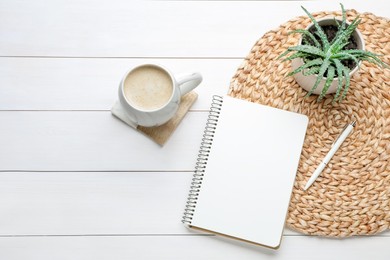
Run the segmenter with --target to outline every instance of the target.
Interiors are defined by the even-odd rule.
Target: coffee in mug
[[[150,127],[161,125],[165,123],[171,119],[179,108],[181,97],[199,85],[202,80],[202,76],[198,73],[185,74],[177,78],[168,70],[161,66],[153,64],[144,64],[130,70],[123,78],[119,87],[119,101],[121,108],[133,127],[139,126]]]
[[[169,101],[172,95],[173,89],[173,83],[169,74],[164,70],[155,66],[143,66],[135,69],[128,74],[124,81],[124,93],[127,100],[131,105],[142,110],[156,110],[166,105]]]

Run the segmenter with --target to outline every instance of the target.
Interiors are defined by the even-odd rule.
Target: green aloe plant
[[[326,80],[323,89],[317,100],[323,99],[333,80],[336,76],[338,80],[337,90],[333,101],[340,101],[344,99],[350,86],[350,69],[342,63],[345,60],[353,60],[359,67],[359,61],[364,60],[373,63],[379,66],[389,68],[389,66],[380,60],[379,55],[368,51],[355,49],[348,50],[344,48],[349,44],[350,37],[361,21],[358,16],[349,24],[347,24],[346,17],[346,12],[343,5],[340,3],[342,11],[342,22],[335,20],[337,27],[337,32],[333,40],[329,41],[324,31],[311,14],[302,6],[302,8],[309,17],[314,25],[315,29],[314,34],[308,30],[301,29],[295,30],[289,33],[298,33],[302,35],[302,44],[297,46],[290,47],[278,57],[281,58],[291,53],[291,55],[282,60],[287,61],[297,58],[303,58],[304,64],[288,74],[289,77],[301,71],[304,76],[317,74],[317,78],[311,90],[306,96],[310,96],[320,83],[325,76]],[[345,77],[345,86],[343,81]]]

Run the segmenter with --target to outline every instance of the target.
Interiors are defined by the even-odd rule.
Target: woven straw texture
[[[356,235],[370,235],[387,230],[390,226],[390,88],[390,70],[380,68],[364,61],[358,73],[353,75],[346,99],[340,103],[332,104],[333,95],[328,95],[320,102],[316,101],[317,96],[303,97],[308,93],[299,87],[293,77],[285,77],[291,70],[291,62],[282,62],[276,58],[290,46],[297,45],[300,36],[296,34],[287,35],[291,30],[304,28],[311,22],[307,16],[301,16],[285,23],[275,30],[270,31],[258,40],[232,79],[229,91],[230,96],[278,108],[301,113],[309,116],[309,123],[288,213],[287,224],[290,228],[306,234],[331,237],[346,237]],[[362,20],[358,28],[363,35],[367,50],[383,55],[381,59],[390,65],[390,20],[363,12],[360,16]],[[329,150],[333,142],[346,124],[354,120],[358,121],[356,127],[331,160],[320,176],[307,191],[303,191],[304,185]],[[340,12],[322,12],[312,14],[317,18],[332,16],[342,17]],[[347,10],[347,21],[351,21],[359,14],[354,10]]]

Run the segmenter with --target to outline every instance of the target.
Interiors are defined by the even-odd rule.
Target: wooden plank
[[[183,73],[200,71],[203,76],[203,83],[195,90],[200,96],[193,106],[191,110],[206,110],[210,107],[211,95],[216,94],[223,94],[227,93],[230,81],[241,61],[240,59],[114,59],[106,58],[102,59],[56,58],[4,58],[0,59],[0,110],[110,110],[116,100],[119,83],[126,71],[142,63],[157,63],[169,68],[174,74],[179,76]]]
[[[185,205],[192,176],[191,172],[33,172],[0,172],[0,236],[15,235],[58,235],[145,234],[194,234],[182,225],[181,220]],[[299,234],[286,229],[285,234],[297,235]]]
[[[178,1],[168,2],[141,2],[131,3],[125,0],[114,0],[91,4],[89,0],[33,1],[12,0],[0,2],[0,56],[64,56],[99,57],[244,57],[256,40],[267,31],[271,30],[290,19],[304,14],[299,5],[303,5],[312,12],[323,10],[339,10],[339,1],[288,1],[252,1],[243,3],[239,1],[203,2],[182,2]],[[344,0],[345,8],[353,8],[363,12],[372,12],[380,16],[389,16],[390,5],[387,0],[375,1],[375,5],[370,1],[362,1]]]
[[[368,259],[385,260],[390,259],[390,252],[388,248],[390,237],[378,237],[338,240],[324,239],[309,237],[284,237],[280,250],[274,251],[263,248],[219,239],[215,237],[203,236],[154,236],[104,237],[16,237],[0,238],[0,259],[14,260],[25,259],[47,259],[68,260],[89,259],[93,260],[114,259],[118,260],[133,259],[165,259],[169,260],[180,259],[196,260],[201,259],[229,260],[244,259],[248,260],[255,259],[293,259],[312,260],[345,259],[364,260]]]
[[[0,172],[0,236],[9,235],[73,235],[96,234],[190,234],[181,222],[190,184],[192,173],[185,172],[35,172]]]
[[[63,235],[108,235],[115,234],[119,235],[138,234],[171,235],[176,234],[186,235],[195,234],[182,225],[181,220],[192,176],[191,172],[30,172],[0,172],[0,236]],[[284,234],[288,236],[303,235],[285,228]],[[390,232],[385,232],[380,236],[390,236]]]
[[[116,118],[110,112],[102,111],[40,111],[36,112],[24,111],[14,112],[0,111],[0,153],[0,170],[15,171],[13,170],[60,171],[153,171],[157,170],[178,171],[193,171],[207,116],[207,112],[192,112],[188,113],[166,144],[162,147]]]

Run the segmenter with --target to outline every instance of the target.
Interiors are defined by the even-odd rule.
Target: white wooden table
[[[273,251],[208,235],[200,235],[187,230],[180,222],[212,93],[226,94],[231,77],[256,40],[267,31],[295,16],[303,15],[300,4],[312,11],[339,10],[338,1],[308,2],[205,2],[133,2],[125,0],[97,1],[78,0],[66,1],[0,0],[0,260],[32,259],[237,259],[390,259],[390,231],[371,237],[360,237],[341,240],[309,237],[286,229],[280,251]],[[177,72],[201,71],[205,79],[197,91],[199,98],[165,147],[160,147],[113,117],[109,111],[117,96],[117,86],[125,71],[138,64],[147,62],[160,63]],[[390,3],[385,1],[343,1],[346,8],[353,8],[361,12],[368,11],[380,16],[390,17]]]

